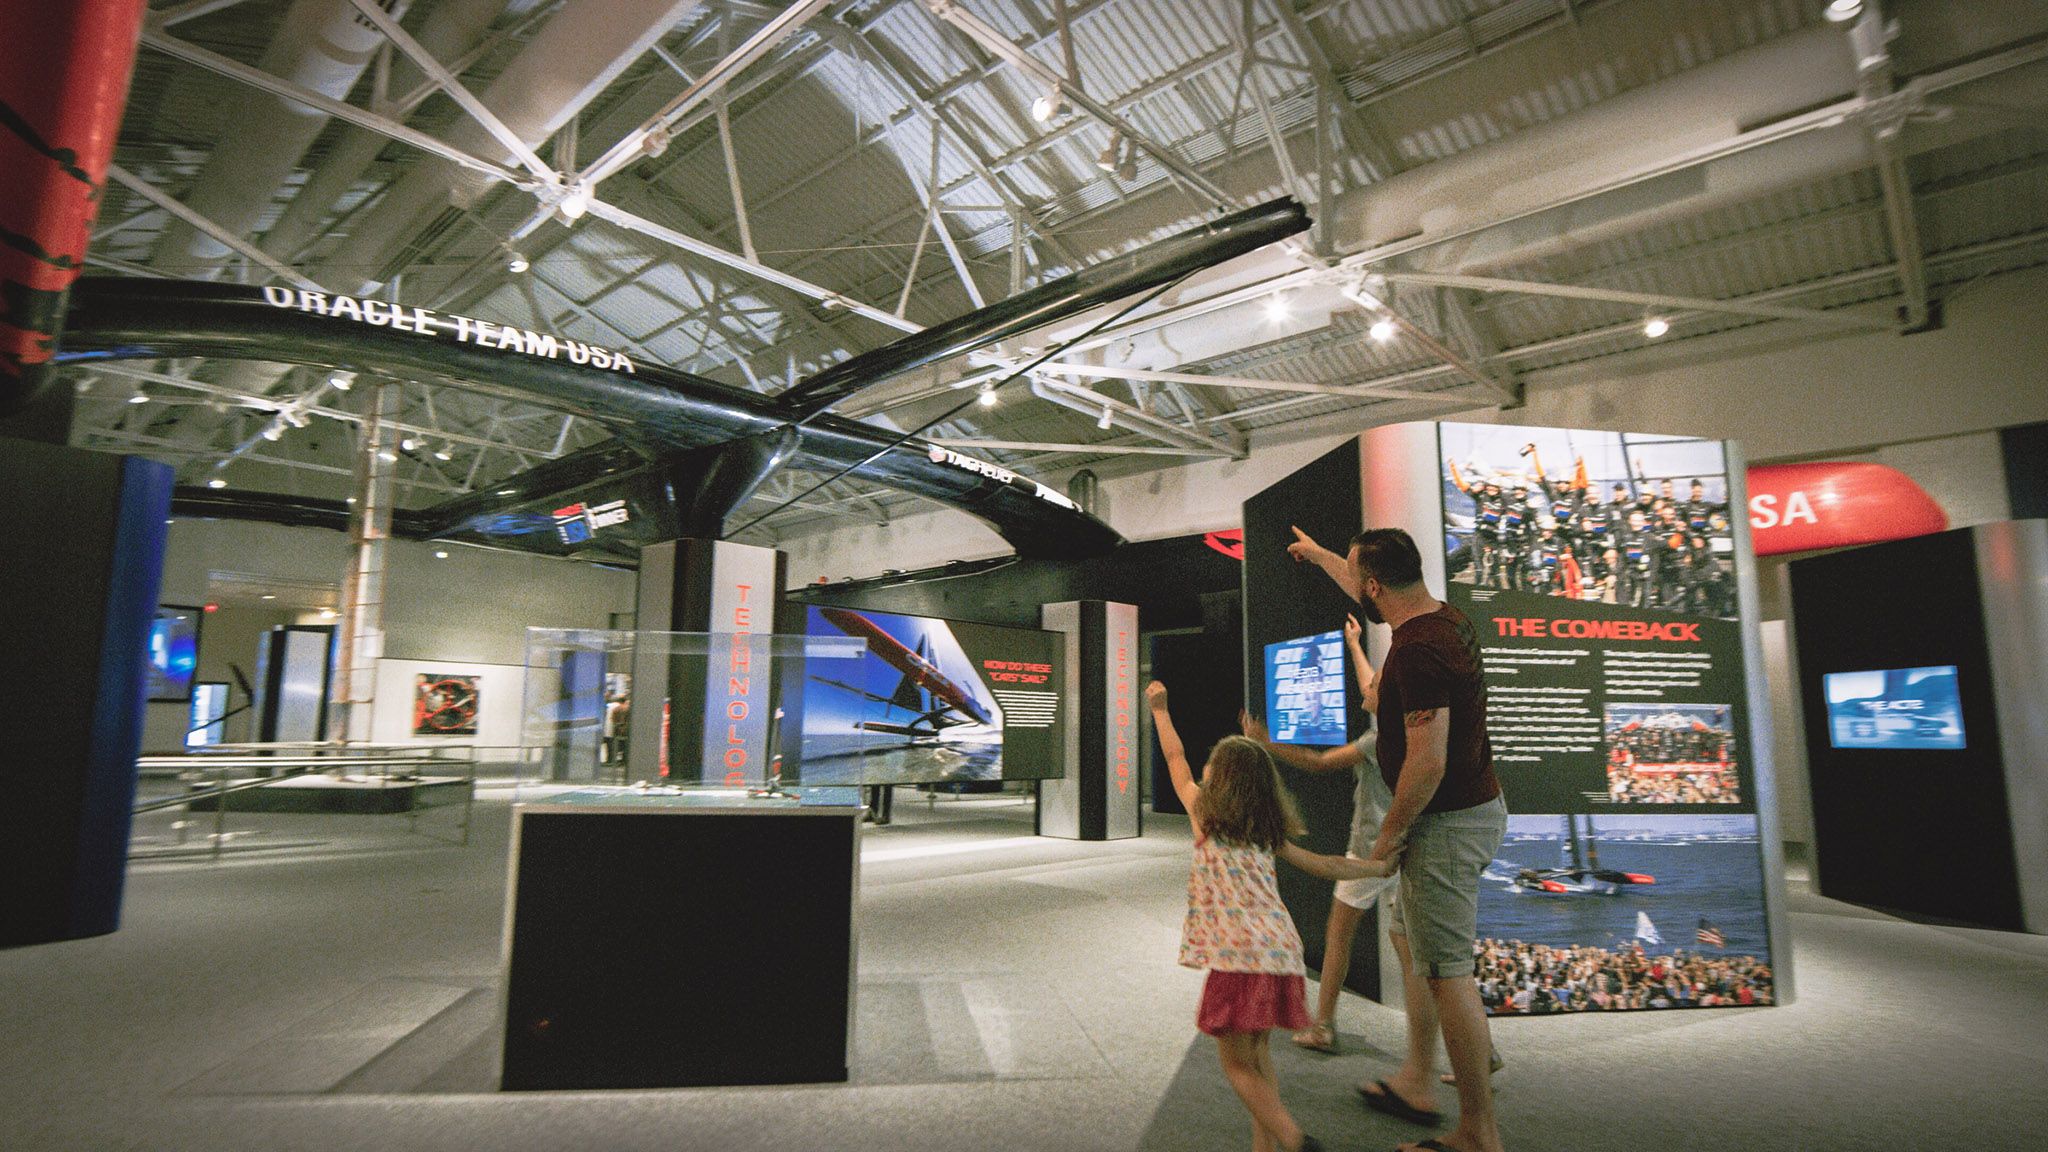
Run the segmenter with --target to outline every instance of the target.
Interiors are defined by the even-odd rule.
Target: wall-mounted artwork
[[[473,674],[420,673],[415,677],[414,735],[476,735],[477,721],[480,677]]]

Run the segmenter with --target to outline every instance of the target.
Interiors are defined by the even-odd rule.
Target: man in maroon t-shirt
[[[1366,1103],[1377,1110],[1428,1125],[1441,1119],[1434,1109],[1436,1036],[1442,1034],[1461,1105],[1457,1127],[1433,1145],[1465,1152],[1501,1152],[1487,1068],[1493,1047],[1474,972],[1477,901],[1481,875],[1501,846],[1507,814],[1492,767],[1481,652],[1471,622],[1457,609],[1434,598],[1423,584],[1420,552],[1407,532],[1372,528],[1356,535],[1343,558],[1318,545],[1298,529],[1289,554],[1322,568],[1359,603],[1371,621],[1392,626],[1392,639],[1379,675],[1377,716],[1379,765],[1394,796],[1369,859],[1401,857],[1400,880],[1388,931],[1403,964],[1408,1026],[1408,1056],[1394,1076],[1358,1088]]]

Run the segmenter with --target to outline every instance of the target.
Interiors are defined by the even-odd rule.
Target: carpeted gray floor
[[[159,861],[134,868],[123,931],[100,939],[0,953],[0,1149],[492,1149],[1241,1149],[1248,1126],[1192,1021],[1201,975],[1174,966],[1188,843],[1185,823],[1154,819],[1144,840],[1088,845],[1031,838],[1029,807],[1015,800],[917,801],[904,794],[895,826],[870,833],[864,859],[857,1061],[853,1084],[790,1088],[560,1094],[493,1092],[507,816],[505,797],[478,807],[475,842],[465,849],[413,833],[396,817],[234,817],[242,850],[223,863]],[[1799,894],[1793,906],[1800,1002],[1788,1008],[1503,1021],[1496,1034],[1509,1066],[1496,1082],[1510,1147],[1532,1149],[2048,1148],[2048,940],[1911,924]],[[1421,1133],[1363,1110],[1351,1085],[1391,1069],[1401,1023],[1396,1012],[1348,998],[1340,1019],[1349,1052],[1337,1059],[1277,1048],[1283,1092],[1307,1126],[1333,1148],[1382,1149]]]

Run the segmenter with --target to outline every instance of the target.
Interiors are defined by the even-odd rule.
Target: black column
[[[146,655],[161,573],[171,486],[171,469],[157,463],[26,441],[0,441],[0,479],[9,495],[8,531],[0,537],[0,650],[7,677],[6,707],[0,711],[0,786],[6,797],[0,813],[0,946],[39,943],[103,934],[117,929],[144,709]]]

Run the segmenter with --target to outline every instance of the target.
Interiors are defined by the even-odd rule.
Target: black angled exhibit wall
[[[2048,524],[2038,520],[1980,526],[1803,559],[1789,565],[1812,791],[1817,879],[1823,894],[1861,904],[1994,928],[2048,932],[2048,767],[2041,762],[2048,724],[2042,665],[2048,650]]]
[[[1327,547],[1342,552],[1362,525],[1359,442],[1352,439],[1243,503],[1244,703],[1263,715],[1268,697],[1264,658],[1269,644],[1336,629],[1356,606],[1320,569],[1297,563],[1285,552],[1296,526]],[[1296,796],[1310,832],[1302,844],[1316,852],[1342,854],[1348,843],[1355,779],[1351,772],[1310,775],[1282,764],[1282,775]],[[1280,892],[1301,934],[1308,966],[1321,969],[1331,894],[1331,884],[1283,866],[1279,871]],[[1374,1000],[1381,997],[1375,915],[1369,912],[1358,933],[1345,986]],[[1369,722],[1357,706],[1356,686],[1346,685],[1349,734],[1358,735]]]
[[[0,569],[0,642],[7,646],[8,706],[0,716],[6,801],[0,804],[0,946],[40,943],[109,933],[118,927],[144,706],[148,646],[162,564],[172,476],[168,467],[148,461],[24,441],[0,441],[0,473],[10,497],[9,522]]]

